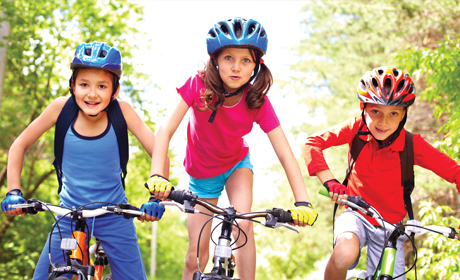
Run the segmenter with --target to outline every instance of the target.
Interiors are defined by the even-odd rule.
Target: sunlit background
[[[288,130],[294,125],[299,125],[307,120],[307,116],[303,112],[303,106],[297,104],[297,96],[293,94],[290,87],[280,89],[276,80],[285,79],[294,74],[289,67],[297,58],[292,47],[305,37],[305,33],[301,28],[300,22],[305,18],[305,13],[300,12],[301,8],[305,3],[304,1],[132,1],[144,6],[145,20],[135,26],[146,34],[144,38],[149,42],[139,46],[141,51],[135,56],[140,71],[148,74],[158,87],[152,89],[146,95],[156,103],[152,106],[152,112],[173,109],[180,100],[175,88],[182,86],[188,78],[204,68],[205,63],[209,58],[206,47],[206,35],[213,25],[219,21],[235,17],[251,18],[260,22],[264,27],[268,35],[268,50],[264,59],[274,78],[275,82],[269,93],[269,97],[275,109],[295,155],[300,156],[299,144]],[[273,185],[264,173],[264,169],[274,164],[278,160],[267,137],[259,127],[255,124],[253,131],[245,138],[250,147],[251,157],[255,172],[254,199],[257,200],[277,194],[266,190]],[[186,127],[188,120],[187,115],[171,141],[172,150],[178,155],[177,160],[182,161],[185,155]],[[186,188],[188,181],[187,173],[183,170],[173,170],[181,175],[179,188]],[[157,123],[161,123],[163,115],[159,114]]]

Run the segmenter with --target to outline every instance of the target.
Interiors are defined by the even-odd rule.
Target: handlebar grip
[[[274,208],[275,211],[279,214],[278,218],[278,222],[283,223],[291,223],[295,222],[293,220],[290,212],[282,209],[280,208]]]
[[[329,197],[329,189],[326,187],[322,187],[324,188],[320,188],[319,192],[318,192],[319,194],[324,196]]]
[[[168,199],[170,199],[178,203],[183,204],[185,200],[191,201],[197,199],[195,198],[199,198],[197,196],[192,194],[190,191],[184,190],[176,190],[172,189],[168,197]]]
[[[27,204],[34,204],[34,206],[23,208],[22,209],[23,212],[34,215],[38,213],[40,211],[44,211],[43,206],[41,202],[35,199],[29,199],[28,201],[27,199]]]

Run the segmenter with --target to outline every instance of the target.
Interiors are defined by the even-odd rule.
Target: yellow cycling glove
[[[314,207],[310,204],[312,203],[304,202],[296,202],[295,204],[296,208],[294,209],[290,209],[291,214],[292,218],[298,220],[299,222],[303,222],[308,224],[312,227],[318,216],[318,215],[317,211],[312,208]]]
[[[154,192],[158,191],[162,192],[163,191],[171,191],[172,187],[172,185],[167,178],[164,177],[156,174],[154,174],[149,178],[145,184],[145,186],[153,196]]]

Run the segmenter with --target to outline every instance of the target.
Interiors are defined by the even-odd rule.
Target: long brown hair
[[[213,58],[210,58],[200,76],[206,88],[201,93],[201,97],[200,99],[202,102],[201,106],[196,105],[196,108],[201,111],[204,111],[208,109],[215,111],[223,105],[224,95],[223,82],[218,71],[214,60],[218,57],[221,51],[215,52]],[[265,100],[264,97],[268,92],[273,83],[273,78],[271,73],[267,66],[262,62],[260,65],[259,71],[254,80],[253,85],[248,91],[245,100],[249,109],[258,109],[263,105]],[[249,49],[254,62],[262,56],[259,50]],[[217,107],[210,106],[213,102],[218,100],[213,100],[214,94],[218,96],[216,97],[221,101]]]

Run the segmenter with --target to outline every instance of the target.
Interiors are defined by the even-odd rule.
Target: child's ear
[[[118,87],[114,95],[113,94],[113,99],[117,98],[118,95],[121,87],[121,85],[119,82]]]
[[[362,111],[364,108],[364,103],[362,102],[360,102],[360,110]]]

